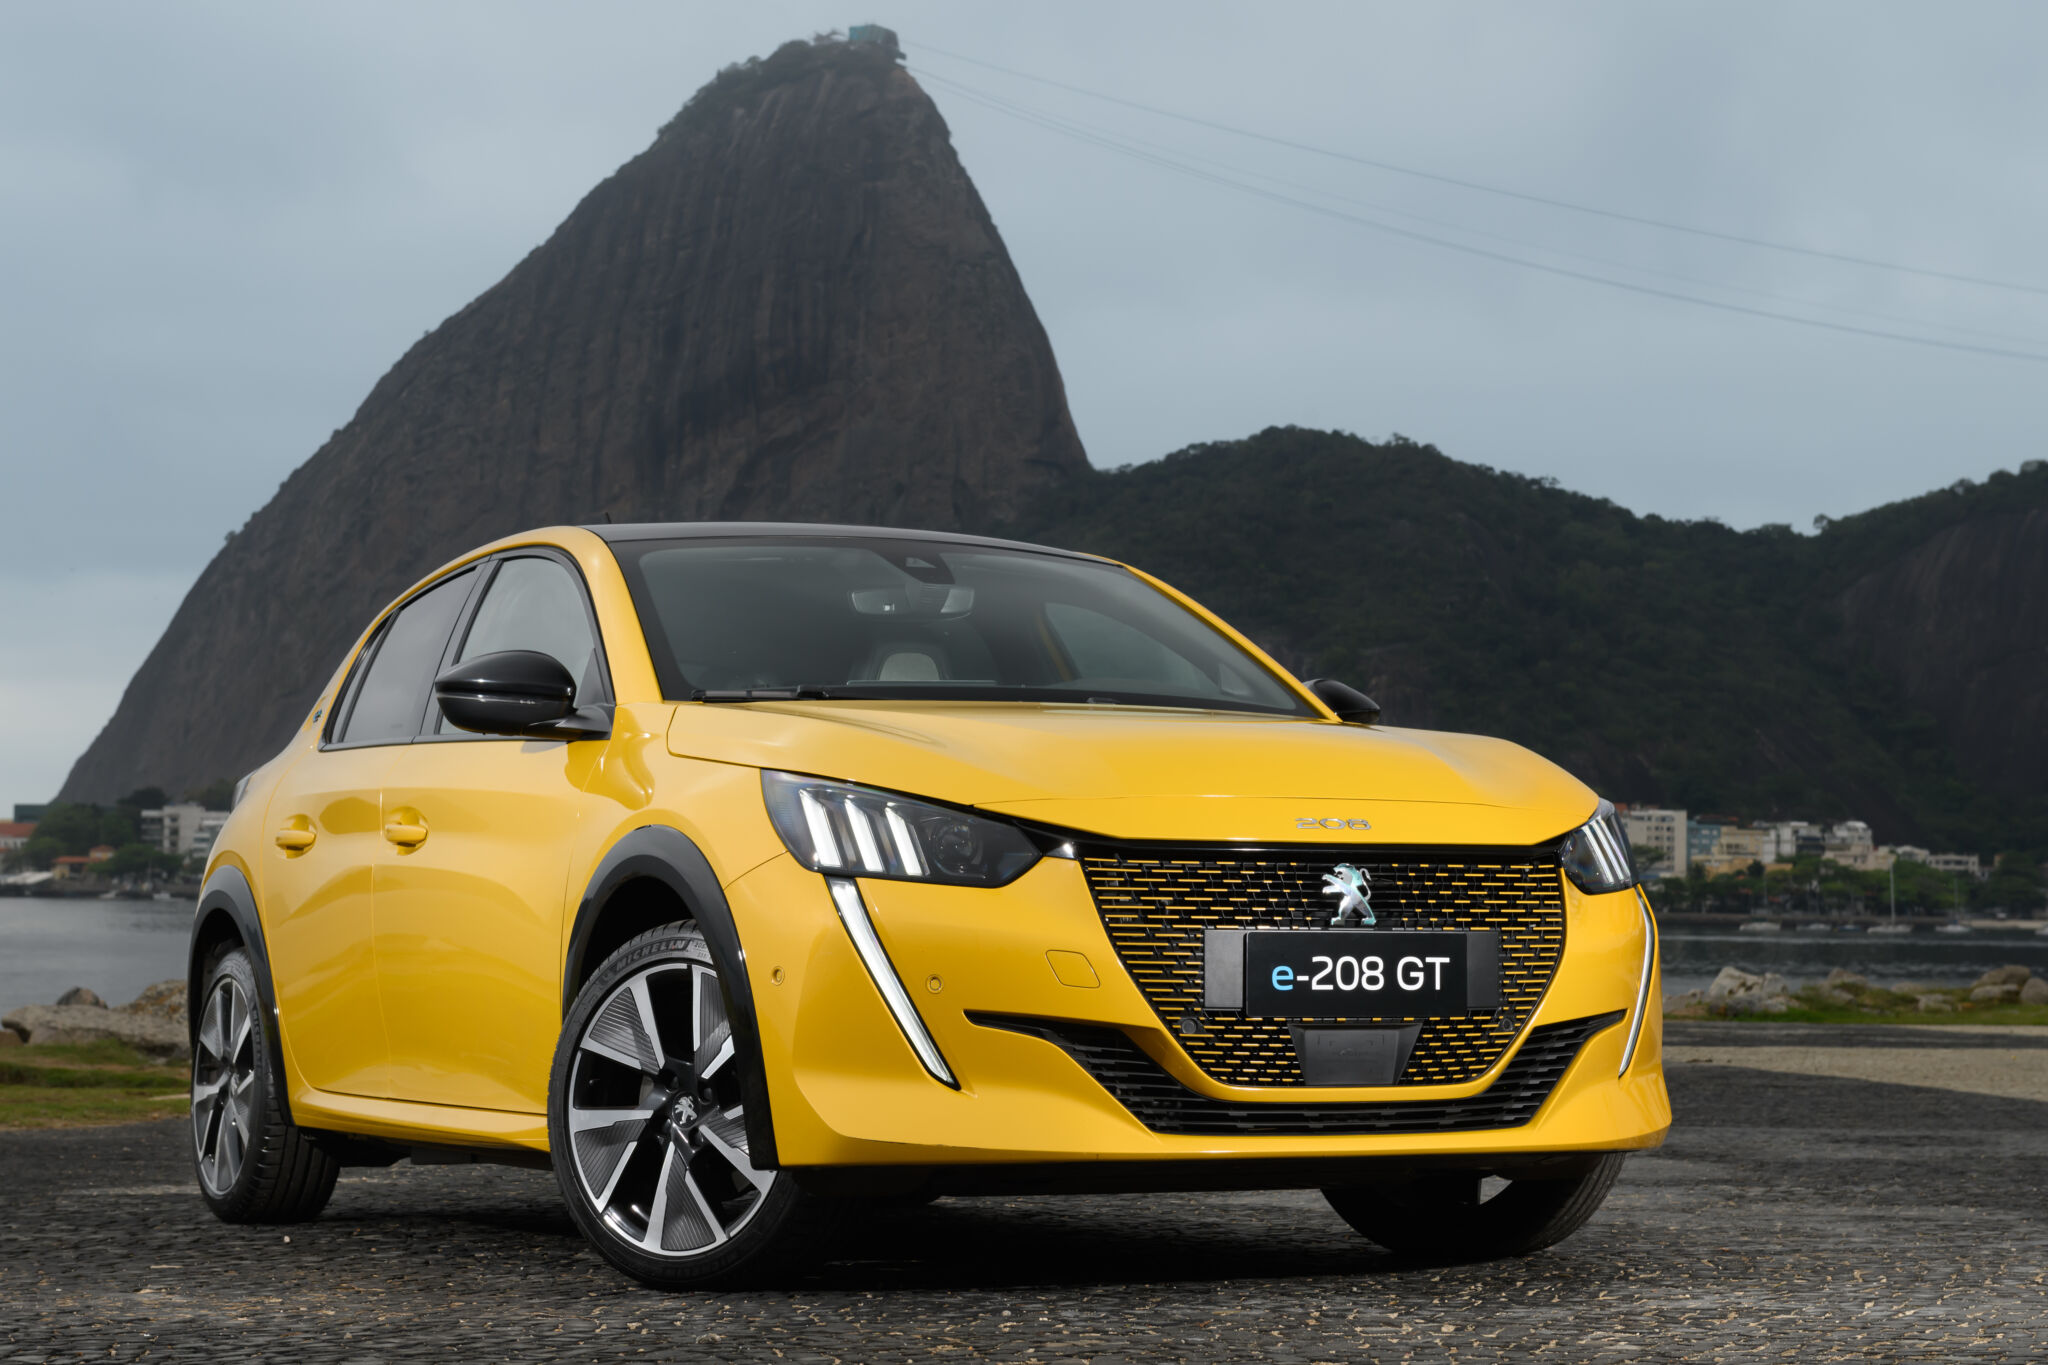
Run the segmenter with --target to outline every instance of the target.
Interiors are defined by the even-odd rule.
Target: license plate
[[[1461,1014],[1498,1007],[1499,955],[1497,931],[1315,930],[1237,930],[1238,944],[1216,940],[1228,931],[1213,931],[1207,954],[1210,973],[1219,977],[1205,995],[1214,1002],[1227,995],[1233,956],[1242,968],[1240,1006],[1245,1015],[1296,1018],[1415,1018]]]

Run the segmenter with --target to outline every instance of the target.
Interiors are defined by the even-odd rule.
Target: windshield
[[[736,700],[751,692],[798,692],[830,698],[1098,702],[1311,715],[1313,711],[1241,647],[1127,570],[1102,562],[1000,548],[888,539],[766,537],[615,542],[667,698]]]

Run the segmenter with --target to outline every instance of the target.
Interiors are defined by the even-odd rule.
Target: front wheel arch
[[[745,954],[729,905],[707,857],[693,839],[670,826],[648,825],[630,831],[613,845],[590,877],[576,913],[563,970],[561,1013],[565,1021],[577,994],[610,951],[648,929],[682,918],[690,920],[703,935],[716,964],[732,1032],[744,1058],[742,1078],[749,1147],[759,1169],[779,1167],[756,1012],[746,968]]]
[[[267,1021],[264,1034],[274,1073],[280,1080],[277,1103],[287,1123],[292,1120],[281,1034],[281,1025],[268,955],[254,892],[245,874],[236,866],[227,863],[217,866],[200,891],[188,951],[188,977],[187,1018],[190,1045],[196,1050],[201,1004],[208,976],[217,958],[238,947],[247,953],[255,979],[256,992]]]

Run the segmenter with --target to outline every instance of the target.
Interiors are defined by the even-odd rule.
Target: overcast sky
[[[351,412],[405,347],[498,279],[721,66],[815,32],[871,20],[896,27],[916,69],[1321,212],[1135,160],[930,84],[1051,336],[1082,438],[1096,464],[1116,465],[1285,422],[1430,441],[1455,457],[1515,469],[1664,516],[1805,525],[2047,455],[2041,421],[2048,364],[1791,325],[1562,277],[1373,230],[1333,211],[1580,273],[1832,323],[2048,355],[2048,296],[1777,252],[1544,207],[1179,123],[941,57],[933,47],[1252,132],[1546,198],[1926,270],[2048,287],[2048,83],[2039,79],[2048,9],[2026,5],[1223,5],[681,4],[98,5],[48,2],[0,7],[0,706],[0,808],[53,793],[212,552]]]

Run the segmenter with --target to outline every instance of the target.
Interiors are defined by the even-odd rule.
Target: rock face
[[[1993,789],[2014,796],[2033,797],[2048,766],[2048,508],[1975,518],[1947,528],[1855,582],[1839,599],[1843,620],[1864,659],[1897,682],[1909,699],[1925,708],[1951,743],[1963,770]]]
[[[990,217],[954,153],[939,111],[883,45],[795,44],[726,72],[692,99],[647,150],[593,190],[549,239],[499,283],[415,345],[375,387],[351,422],[299,468],[208,565],[60,796],[100,801],[149,783],[177,792],[247,771],[277,750],[370,615],[425,572],[472,546],[523,528],[564,522],[718,518],[856,521],[957,529],[1006,522],[1031,498],[1087,468],[1048,341]]]

